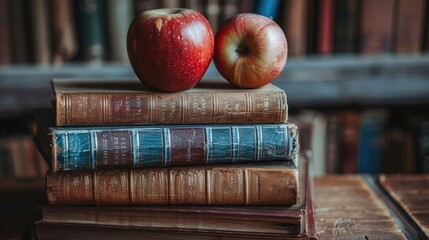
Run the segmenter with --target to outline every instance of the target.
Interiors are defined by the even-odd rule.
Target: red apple
[[[127,42],[127,49],[130,62],[134,71],[142,83],[147,87],[151,89],[166,92],[174,92],[189,89],[195,86],[201,79],[205,73],[212,59],[214,50],[214,35],[211,26],[205,17],[197,11],[189,9],[166,8],[145,11],[135,18],[128,29]]]
[[[288,49],[286,37],[280,26],[272,20],[264,16],[251,13],[242,13],[234,16],[223,23],[216,34],[215,39],[215,45],[214,62],[216,67],[222,76],[232,84],[237,87],[244,88],[258,88],[271,82],[280,75],[286,64]]]

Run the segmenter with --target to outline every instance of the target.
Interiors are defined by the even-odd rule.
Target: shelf
[[[361,56],[352,55],[340,56],[336,55],[332,57],[322,57],[318,56],[295,59],[289,59],[283,74],[272,83],[286,90],[289,108],[314,107],[336,107],[348,104],[363,105],[386,105],[425,104],[429,103],[429,55],[395,55]],[[53,77],[136,77],[130,65],[118,64],[85,65],[81,64],[69,64],[61,66],[14,66],[0,68],[0,116],[5,117],[17,116],[34,108],[50,106],[53,96],[50,81]],[[204,76],[209,77],[221,77],[212,63]]]

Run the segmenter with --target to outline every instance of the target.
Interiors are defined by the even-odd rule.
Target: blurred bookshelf
[[[299,126],[301,149],[311,151],[315,176],[339,173],[429,173],[429,63],[429,4],[427,0],[207,0],[200,1],[186,0],[75,0],[0,0],[0,193],[2,202],[12,203],[1,208],[2,215],[14,215],[6,208],[22,209],[22,215],[17,217],[16,221],[24,221],[23,215],[32,211],[32,206],[44,201],[44,174],[47,169],[30,138],[34,128],[33,109],[50,107],[54,98],[50,82],[55,77],[122,78],[136,77],[128,61],[125,42],[128,26],[132,19],[144,10],[166,7],[183,7],[198,10],[206,16],[215,32],[223,21],[235,14],[247,12],[259,13],[273,19],[282,27],[288,40],[289,54],[286,66],[283,72],[273,83],[286,91],[289,109],[289,121]],[[11,237],[14,231],[7,227],[14,225],[13,221],[9,224],[1,223],[0,232],[6,232],[6,237]],[[221,77],[212,63],[204,77]],[[31,201],[25,200],[30,191]]]
[[[125,39],[128,27],[133,18],[145,10],[166,7],[183,7],[198,10],[206,16],[215,32],[223,21],[237,13],[252,12],[272,18],[284,31],[288,39],[289,51],[288,61],[283,72],[273,83],[287,92],[291,121],[296,121],[303,128],[314,125],[315,119],[319,119],[323,127],[322,135],[330,135],[330,129],[340,129],[351,124],[344,123],[339,126],[331,126],[331,119],[350,119],[342,115],[354,115],[357,128],[355,144],[360,144],[361,128],[366,112],[383,111],[383,138],[386,126],[395,125],[396,130],[412,131],[414,148],[412,158],[416,159],[412,173],[429,171],[427,156],[427,118],[426,110],[429,104],[429,57],[428,4],[426,0],[398,0],[373,1],[369,0],[282,0],[207,0],[203,1],[179,0],[162,1],[150,0],[103,1],[99,0],[60,1],[56,0],[0,0],[0,43],[0,118],[4,125],[13,124],[10,129],[31,134],[31,113],[33,109],[51,106],[53,98],[50,80],[55,77],[98,77],[123,78],[136,77],[128,61]],[[303,147],[312,150],[315,158],[322,156],[316,174],[348,172],[338,165],[329,169],[327,159],[331,159],[327,146],[312,147],[323,150],[319,153],[308,144],[314,136],[310,135],[301,140]],[[367,172],[359,167],[359,146],[352,147],[355,157],[352,172]],[[204,77],[221,77],[212,63]],[[315,139],[329,139],[329,136],[319,136]],[[333,141],[338,142],[340,137],[333,137]],[[384,172],[383,168],[375,168],[376,171]],[[313,133],[317,130],[303,131]],[[20,125],[16,122],[28,122]]]

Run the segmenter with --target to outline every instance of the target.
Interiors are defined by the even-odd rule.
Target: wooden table
[[[428,239],[429,233],[429,175],[410,175],[406,176],[392,175],[377,177],[357,175],[335,175],[331,176],[318,177],[314,179],[314,206],[316,231],[320,239],[417,239]]]
[[[428,239],[429,233],[429,174],[425,175],[390,175],[377,178],[361,175],[334,175],[315,178],[313,182],[314,208],[316,229],[319,239],[387,239],[391,240],[398,239],[412,239],[420,234],[421,239]],[[44,186],[42,185],[33,190],[16,190],[3,196],[4,200],[13,200],[13,207],[22,211],[11,214],[3,211],[6,217],[0,223],[0,239],[21,239],[29,234],[21,232],[28,229],[28,224],[32,216],[23,216],[27,214],[33,214],[31,207],[44,201]]]

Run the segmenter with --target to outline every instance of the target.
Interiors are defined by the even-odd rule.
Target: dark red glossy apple
[[[207,69],[212,59],[214,50],[214,35],[211,26],[205,17],[200,13],[194,10],[188,9],[180,9],[166,8],[145,11],[135,18],[128,29],[127,42],[127,49],[130,62],[134,71],[142,83],[150,89],[166,92],[173,92],[185,90],[192,88],[200,81]]]
[[[271,19],[261,15],[250,13],[242,13],[234,16],[223,23],[216,34],[215,39],[215,51],[213,59],[217,69],[224,78],[237,87],[244,88],[258,88],[271,82],[278,77],[284,68],[286,63],[288,50],[287,40],[283,31],[279,25]]]

